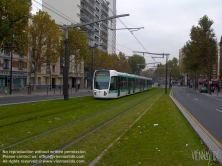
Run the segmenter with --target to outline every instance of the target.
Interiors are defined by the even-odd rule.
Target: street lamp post
[[[94,56],[94,49],[99,46],[99,45],[95,43],[93,47],[90,47],[91,51],[92,49],[92,54],[91,67],[91,89],[92,91],[93,81],[93,70]]]
[[[14,39],[14,23],[20,20],[20,19],[27,18],[27,16],[25,15],[15,20],[11,21],[9,22],[11,22],[12,34],[11,39],[12,37],[11,52],[11,56],[10,61],[11,59],[10,66],[10,86],[9,93],[11,96],[12,90],[13,79],[12,74],[12,67],[13,53],[13,49],[14,45],[13,47]]]
[[[188,73],[187,75],[187,88],[188,86]]]

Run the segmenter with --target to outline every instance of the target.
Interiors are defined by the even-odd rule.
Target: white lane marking
[[[193,98],[196,100],[199,100],[195,98]]]
[[[189,94],[188,93],[188,95],[189,95]]]
[[[222,112],[221,110],[217,109],[216,108],[217,111]]]

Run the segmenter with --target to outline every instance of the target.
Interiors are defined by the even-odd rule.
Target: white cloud
[[[199,19],[206,15],[212,20],[214,21],[213,28],[219,42],[222,32],[222,9],[221,11],[222,1],[220,0],[213,0],[209,1],[197,0],[179,0],[181,1],[173,0],[137,0],[139,1],[131,0],[117,0],[117,10],[118,14],[125,14],[129,13],[131,15],[127,17],[120,18],[125,25],[129,28],[134,27],[146,27],[133,33],[146,49],[146,50],[142,47],[136,39],[126,30],[117,31],[117,43],[118,43],[134,50],[141,51],[145,51],[161,53],[170,53],[170,60],[174,57],[179,58],[179,50],[189,39],[190,30],[193,25],[197,26]],[[117,45],[117,48],[128,55],[132,55],[132,51]],[[118,19],[117,20],[117,28],[125,28]],[[165,59],[160,60],[165,64]],[[150,58],[146,58],[147,60],[152,61]]]

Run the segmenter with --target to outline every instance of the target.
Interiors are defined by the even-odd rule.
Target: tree
[[[138,74],[139,75],[141,70],[145,68],[146,66],[145,62],[146,62],[144,57],[140,56],[141,55],[134,54],[133,56],[128,59],[128,63],[129,63],[131,69],[131,73],[136,74]],[[140,65],[143,64],[145,65]]]
[[[14,22],[14,50],[15,51],[19,53],[21,52],[24,54],[28,53],[27,52],[28,40],[28,34],[27,29],[28,23],[28,19],[21,19],[17,21],[16,20],[23,17],[25,14],[28,18],[29,16],[30,10],[32,5],[28,3],[27,0],[1,0],[0,3],[0,48],[5,48],[3,49],[9,50],[11,49],[12,41],[11,36],[12,38],[12,23]]]
[[[60,31],[59,27],[56,25],[54,20],[52,20],[49,14],[45,12],[41,11],[40,11],[35,14],[29,27],[29,46],[31,58],[32,64],[31,62],[32,68],[33,73],[34,71],[34,90],[36,90],[36,85],[37,71],[41,69],[41,67],[52,64],[58,62],[59,57]]]
[[[184,56],[183,61],[183,65],[186,72],[189,72],[187,71],[193,72],[193,76],[197,74],[197,72],[201,72],[202,74],[206,74],[208,78],[208,80],[210,80],[212,69],[212,65],[216,63],[217,57],[217,42],[215,36],[216,38],[214,31],[211,27],[213,23],[213,20],[210,20],[205,14],[199,21],[199,26],[192,26],[190,36],[191,40],[187,42],[183,49]]]
[[[88,47],[88,37],[78,28],[72,29],[74,28],[69,28],[68,31],[68,42],[69,40],[68,47],[69,65],[69,73],[76,77],[77,78],[75,84],[77,85],[77,82],[79,78],[84,76],[84,65],[89,63],[91,55],[90,57],[90,55]],[[65,37],[65,31],[62,36],[62,38],[60,48],[60,58],[63,59],[64,59],[65,52],[65,47],[64,43]],[[77,90],[77,86],[76,86],[76,90]]]
[[[174,57],[173,59],[168,61],[168,68],[172,68],[170,69],[171,75],[171,77],[176,80],[181,78],[180,73],[180,71],[178,63],[178,59]]]
[[[158,63],[157,68],[155,71],[155,76],[157,76],[158,78],[162,78],[160,77],[164,78],[165,77],[166,69],[166,65],[160,64],[159,65]]]

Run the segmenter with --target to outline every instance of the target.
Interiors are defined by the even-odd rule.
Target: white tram
[[[119,72],[118,72],[114,70],[96,70],[94,74],[93,81],[93,94],[95,98],[117,98],[128,95],[151,89],[152,83],[152,79],[135,75]]]

